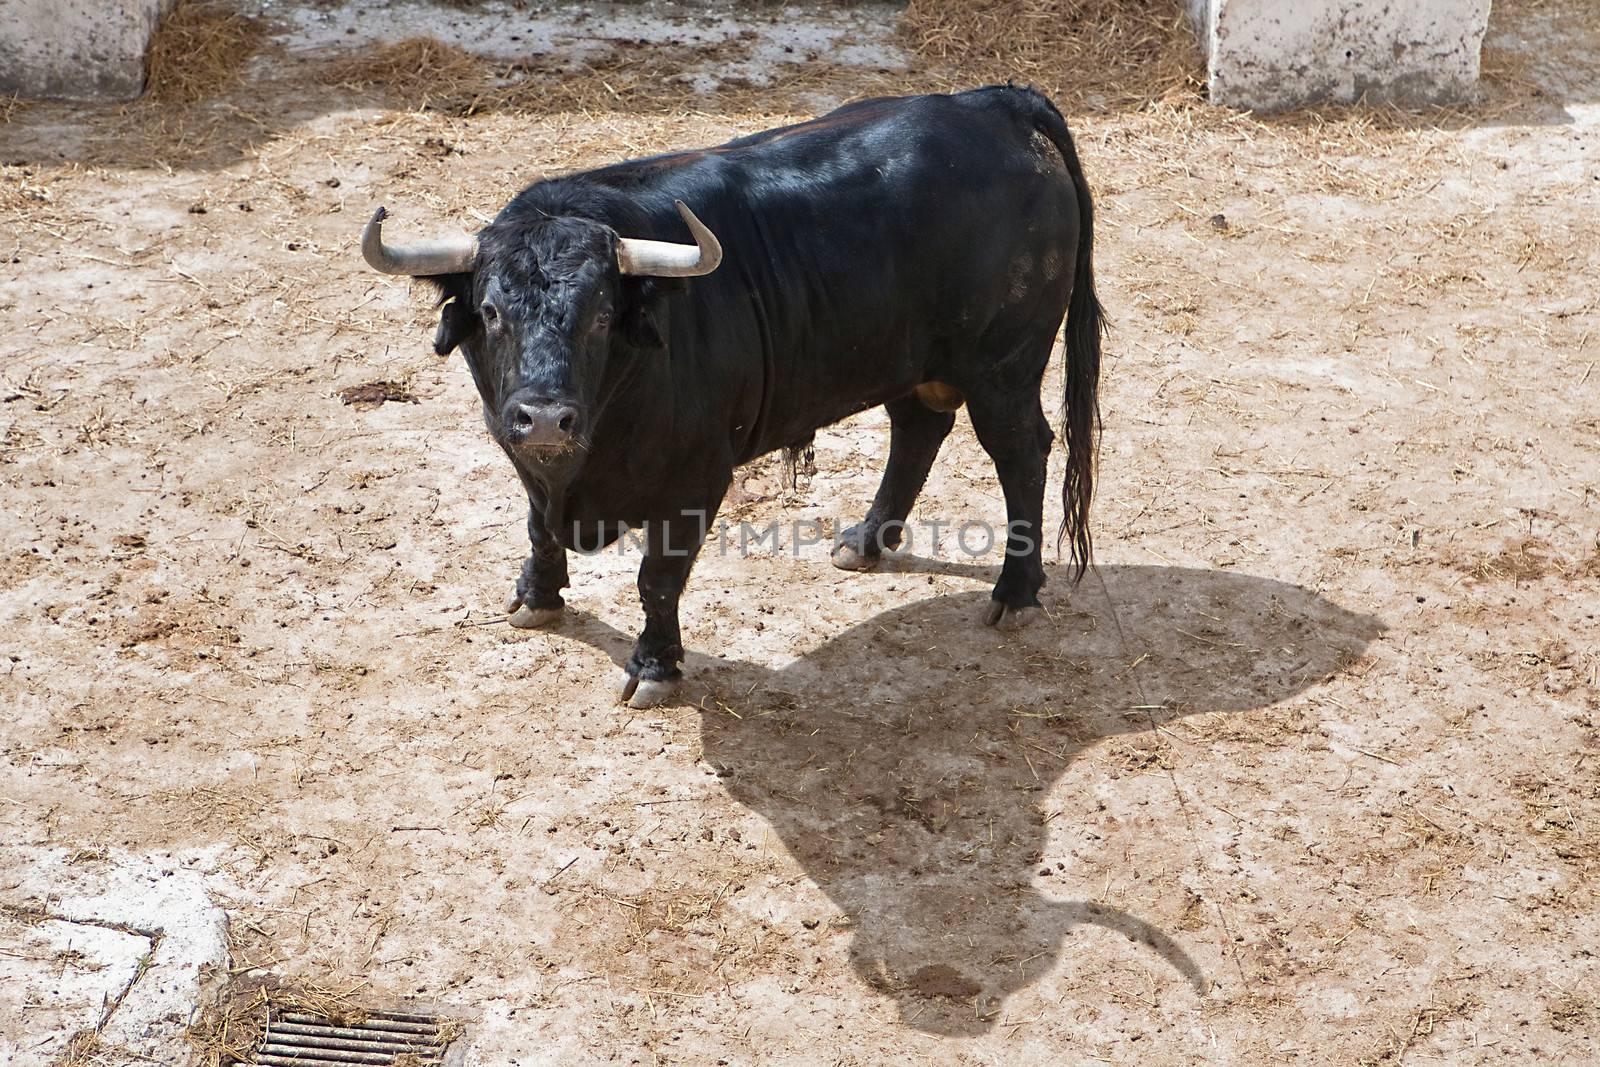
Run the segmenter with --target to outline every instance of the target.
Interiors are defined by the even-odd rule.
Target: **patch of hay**
[[[238,82],[247,59],[258,49],[266,31],[264,24],[221,3],[204,0],[184,0],[159,24],[147,51],[147,98],[161,102],[194,103]]]
[[[1150,101],[1187,96],[1198,102],[1204,77],[1198,47],[1178,5],[1147,0],[909,0],[900,27],[907,46],[939,69],[953,86],[1015,79],[1032,83],[1056,99],[1098,109],[1141,105]]]
[[[864,87],[862,72],[844,69],[824,61],[785,68],[774,86],[755,86],[738,77],[725,78],[709,93],[698,92],[688,74],[711,71],[750,54],[750,41],[743,36],[701,44],[641,48],[619,41],[610,50],[589,56],[539,55],[513,63],[499,63],[429,37],[417,37],[348,54],[324,64],[317,80],[355,91],[376,91],[392,104],[465,116],[496,112],[538,114],[623,110],[634,113],[676,114],[711,100],[728,107],[771,107],[775,101],[796,99],[799,94],[829,85],[850,95]]]
[[[334,59],[318,75],[324,83],[354,90],[375,88],[424,107],[431,101],[453,99],[482,92],[489,84],[490,74],[488,62],[464,50],[428,37],[415,37]]]

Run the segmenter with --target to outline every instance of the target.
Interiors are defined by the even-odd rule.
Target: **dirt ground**
[[[272,4],[273,36],[239,82],[193,104],[0,106],[0,471],[6,503],[0,523],[0,821],[10,844],[175,855],[227,911],[235,976],[276,975],[376,999],[414,995],[468,1010],[474,1064],[1589,1063],[1599,1057],[1600,540],[1600,24],[1586,0],[1497,2],[1483,102],[1459,113],[1328,110],[1271,120],[1209,109],[1192,86],[1137,105],[1090,93],[1067,108],[1099,206],[1097,273],[1109,315],[1096,570],[1077,587],[1054,565],[1042,624],[1014,636],[977,625],[999,560],[926,547],[867,576],[833,570],[825,547],[704,556],[683,605],[688,678],[680,704],[642,713],[612,700],[638,622],[633,555],[575,559],[568,621],[552,633],[513,631],[498,611],[525,554],[524,504],[460,360],[433,357],[427,293],[363,269],[354,242],[374,204],[390,206],[396,236],[480,225],[521,184],[554,171],[760,130],[854,93],[934,78],[878,8],[821,11],[861,52],[809,105],[749,81],[667,108],[604,92],[586,106],[433,107],[311,80],[330,6]],[[872,411],[818,435],[815,477],[787,490],[772,459],[742,476],[728,514],[762,523],[863,514],[886,454],[886,419]],[[962,416],[915,515],[950,522],[1003,517],[993,471]],[[369,1],[364,33],[396,11]]]

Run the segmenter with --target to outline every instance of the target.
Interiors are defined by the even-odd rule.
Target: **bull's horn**
[[[477,255],[477,239],[464,235],[405,245],[386,245],[382,239],[382,224],[387,216],[386,208],[380,206],[364,229],[362,240],[362,254],[367,263],[377,271],[388,274],[419,277],[466,272],[473,269]]]
[[[629,238],[620,238],[617,252],[619,268],[624,275],[668,277],[694,277],[709,274],[719,266],[723,253],[718,239],[682,201],[675,201],[675,206],[695,239],[694,245]]]

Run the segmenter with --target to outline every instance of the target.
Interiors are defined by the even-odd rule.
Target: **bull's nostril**
[[[573,431],[575,420],[573,413],[567,413],[562,415],[557,424],[560,431],[565,434],[569,434]]]
[[[513,425],[516,429],[524,431],[531,429],[533,422],[533,417],[531,412],[527,408],[519,407],[515,412],[513,416]]]

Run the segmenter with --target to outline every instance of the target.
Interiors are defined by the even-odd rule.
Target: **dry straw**
[[[321,81],[354,90],[379,88],[414,105],[426,106],[430,101],[450,100],[482,91],[488,80],[487,62],[457,47],[426,37],[415,37],[333,59],[318,73]]]
[[[1124,107],[1179,94],[1197,96],[1201,75],[1199,52],[1178,5],[1158,0],[910,0],[902,18],[901,37],[951,84],[961,86],[1012,79],[1033,82],[1052,96],[1081,107]]]
[[[622,113],[680,116],[713,107],[727,113],[796,115],[814,112],[823,103],[868,95],[948,89],[1013,79],[1035,83],[1073,110],[1126,108],[1158,100],[1184,104],[1199,99],[1199,56],[1175,5],[1151,0],[911,0],[900,17],[899,40],[912,56],[906,69],[871,69],[837,64],[824,57],[782,66],[768,86],[732,72],[754,60],[753,33],[710,42],[642,47],[621,39],[598,51],[558,52],[511,63],[497,62],[432,38],[417,37],[327,57],[285,57],[265,82],[282,89],[312,81],[377,99],[387,106],[465,116],[499,111],[527,115]],[[263,44],[268,27],[219,0],[186,0],[163,21],[149,51],[149,94],[117,141],[141,158],[202,155],[221,133],[225,115],[205,106],[214,101],[232,104],[239,117],[251,123],[251,104],[238,88],[244,61]]]
[[[1175,6],[1136,0],[912,0],[901,17],[899,39],[920,61],[907,70],[866,70],[818,60],[785,67],[772,86],[753,85],[740,77],[717,74],[750,56],[750,42],[741,38],[674,47],[633,48],[620,41],[609,51],[587,56],[551,55],[499,66],[461,49],[427,38],[414,38],[334,59],[323,67],[319,79],[354,90],[377,91],[393,103],[464,115],[496,111],[544,114],[571,111],[621,110],[636,113],[678,113],[707,102],[734,111],[803,110],[818,93],[840,98],[879,93],[942,89],[1009,80],[1030,81],[1075,107],[1123,107],[1186,94],[1197,100],[1201,71],[1197,49]],[[712,74],[716,87],[701,94],[691,74]]]
[[[184,0],[160,23],[147,52],[147,97],[155,101],[192,104],[238,82],[247,59],[257,50],[266,31],[262,23],[218,2]]]
[[[748,56],[749,42],[733,39],[702,44],[636,49],[621,43],[597,54],[574,56],[555,54],[499,64],[431,38],[417,37],[352,53],[326,62],[316,76],[323,82],[356,91],[375,91],[389,103],[459,115],[504,112],[544,114],[614,110],[653,114],[681,113],[705,98],[727,107],[758,100],[769,107],[773,99],[834,83],[841,72],[828,63],[797,66],[784,72],[781,91],[726,78],[702,98],[690,76]]]

